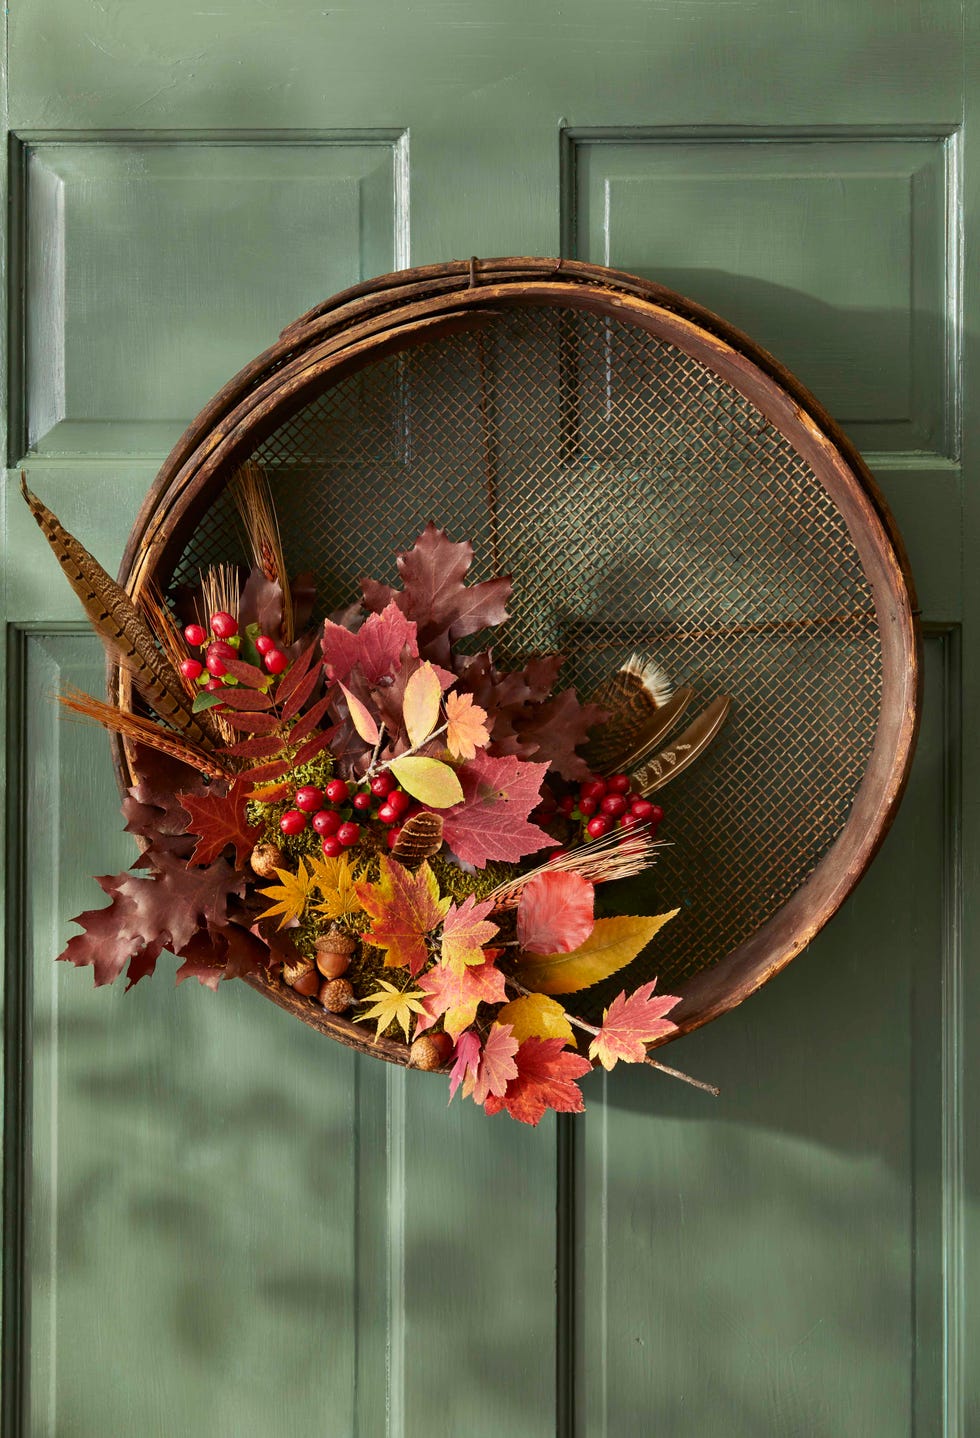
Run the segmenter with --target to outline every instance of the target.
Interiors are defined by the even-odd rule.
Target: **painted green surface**
[[[304,0],[205,7],[134,0],[14,0],[8,11],[10,390],[4,587],[10,660],[8,1119],[8,1198],[5,1422],[19,1436],[486,1438],[504,1432],[584,1438],[965,1438],[977,1429],[978,1151],[968,1098],[976,1087],[977,677],[976,233],[977,9],[948,0],[819,3],[538,0],[369,0],[328,9]],[[443,1084],[353,1058],[233,986],[217,996],[160,978],[125,997],[51,965],[72,913],[99,902],[90,876],[126,861],[105,741],[56,719],[48,694],[61,681],[100,685],[98,654],[14,490],[19,469],[112,568],[147,485],[177,430],[223,380],[308,304],[364,273],[455,256],[559,252],[562,247],[670,282],[746,327],[790,364],[855,432],[906,532],[930,636],[924,738],[902,816],[866,883],[805,957],[752,1001],[668,1055],[725,1087],[718,1104],[632,1072],[591,1080],[570,1170],[553,1122],[534,1133],[445,1104]]]

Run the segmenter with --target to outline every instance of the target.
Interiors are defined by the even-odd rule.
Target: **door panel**
[[[972,250],[979,191],[970,124],[979,74],[975,8],[938,0],[882,6],[701,3],[451,1],[434,7],[373,0],[336,10],[297,0],[219,7],[14,0],[6,16],[9,225],[4,605],[9,706],[5,1122],[4,1434],[485,1438],[495,1434],[688,1438],[963,1438],[980,1424],[975,1357],[977,1143],[964,1114],[976,1071],[975,980],[977,615],[980,611],[973,371],[978,311]],[[719,1102],[634,1070],[587,1080],[587,1117],[527,1130],[447,1101],[444,1083],[353,1057],[237,987],[172,989],[168,967],[126,996],[52,963],[76,913],[101,902],[92,878],[128,861],[104,737],[60,720],[49,695],[66,682],[100,692],[102,660],[16,490],[20,472],[112,570],[155,470],[183,425],[225,380],[305,308],[363,275],[472,254],[569,254],[636,270],[720,311],[794,368],[861,445],[906,534],[928,631],[925,724],[906,803],[868,878],[807,954],[751,1001],[666,1056],[724,1088]]]

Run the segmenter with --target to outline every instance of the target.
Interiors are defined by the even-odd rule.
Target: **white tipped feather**
[[[655,660],[635,652],[621,668],[622,673],[639,681],[650,697],[657,708],[662,707],[668,703],[674,692],[672,682],[662,667]]]

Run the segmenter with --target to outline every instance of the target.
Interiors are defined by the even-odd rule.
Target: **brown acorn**
[[[250,856],[250,865],[256,875],[262,878],[270,878],[275,876],[275,870],[285,868],[285,857],[282,850],[275,843],[261,842],[254,847]]]
[[[323,1007],[330,1012],[336,1014],[342,1014],[352,1007],[356,1001],[353,989],[350,983],[344,978],[336,978],[323,981],[319,990],[319,1000]]]
[[[316,995],[319,985],[319,978],[315,966],[311,960],[302,955],[298,955],[295,959],[284,961],[283,970],[283,978],[285,983],[299,993],[308,997]]]
[[[449,1035],[444,1032],[434,1032],[421,1035],[410,1046],[409,1066],[425,1071],[434,1071],[442,1068],[452,1052],[453,1044]]]
[[[318,939],[315,947],[316,955],[316,965],[320,973],[327,979],[335,979],[341,977],[349,967],[352,955],[356,947],[356,940],[351,936],[336,928],[332,929]]]

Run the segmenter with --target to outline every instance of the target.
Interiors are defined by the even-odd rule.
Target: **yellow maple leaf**
[[[311,887],[317,889],[322,897],[314,903],[314,908],[328,920],[341,920],[363,912],[363,906],[357,895],[355,888],[357,877],[346,854],[331,858],[318,856],[311,860]]]
[[[474,757],[477,749],[485,747],[489,743],[490,734],[486,724],[488,713],[475,703],[471,694],[451,692],[446,696],[445,704],[447,719],[446,744],[453,757],[460,760],[468,760]]]
[[[546,1039],[561,1038],[567,1043],[576,1044],[574,1032],[563,1007],[554,999],[542,993],[533,993],[509,1002],[498,1011],[495,1019],[498,1023],[511,1025],[514,1037],[521,1042],[530,1037]]]
[[[534,992],[554,995],[575,992],[596,983],[621,969],[635,958],[663,926],[680,911],[676,909],[658,916],[617,916],[597,920],[588,939],[576,949],[568,952],[543,955],[524,953],[515,975],[521,984]]]
[[[423,968],[429,957],[427,937],[442,921],[451,903],[450,896],[441,899],[437,880],[428,863],[423,862],[415,872],[382,856],[379,861],[379,877],[377,882],[355,881],[356,896],[373,925],[365,934],[367,942],[385,951],[385,966],[407,966],[413,976]]]
[[[384,981],[379,980],[379,988],[360,1002],[373,1004],[373,1008],[359,1016],[359,1021],[377,1021],[375,1043],[379,1040],[383,1032],[393,1020],[401,1026],[407,1042],[410,1036],[409,1026],[413,1014],[421,1014],[425,1012],[421,1001],[424,997],[421,991],[415,989],[403,991]]]
[[[292,920],[300,921],[304,913],[311,884],[311,877],[306,867],[304,859],[300,858],[296,874],[276,867],[275,871],[282,883],[270,886],[260,891],[264,897],[275,901],[269,909],[260,915],[261,919],[279,917],[279,929],[284,928],[286,924]]]
[[[494,902],[490,900],[478,903],[473,895],[468,895],[460,906],[452,905],[446,915],[443,925],[441,945],[441,962],[458,974],[468,965],[483,964],[486,959],[484,948],[498,932],[498,925],[488,921],[488,915],[493,911]]]

